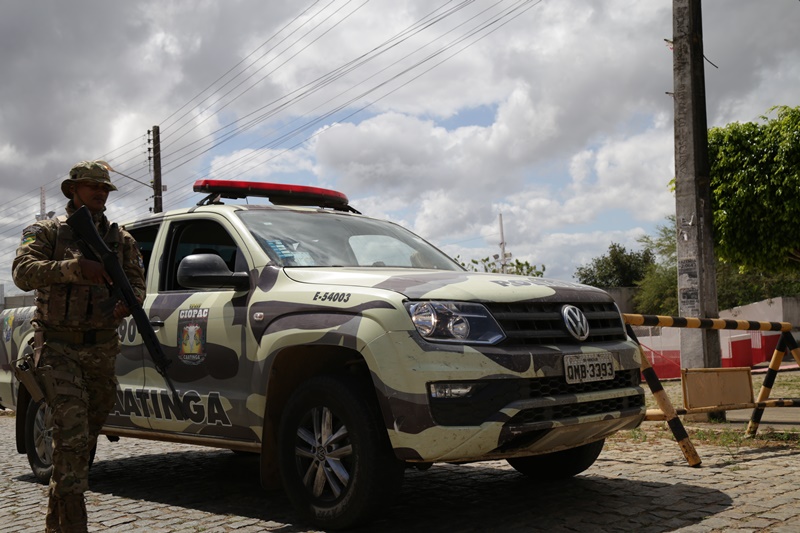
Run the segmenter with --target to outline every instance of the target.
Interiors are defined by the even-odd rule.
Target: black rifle
[[[80,239],[78,245],[85,258],[101,262],[114,283],[110,287],[127,306],[136,324],[138,330],[159,374],[163,377],[173,396],[173,402],[179,409],[184,419],[186,418],[179,396],[167,372],[168,367],[171,362],[167,358],[147,316],[135,295],[132,287],[114,251],[110,250],[99,234],[87,206],[83,206],[68,218],[66,222],[75,232]]]

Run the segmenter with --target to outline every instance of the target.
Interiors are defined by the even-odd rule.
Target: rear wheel
[[[347,528],[367,520],[376,512],[401,482],[404,468],[402,463],[396,459],[390,447],[386,433],[379,422],[375,402],[357,381],[348,377],[320,376],[308,380],[293,393],[286,405],[279,429],[279,461],[282,480],[288,497],[305,518],[317,525],[327,529]]]
[[[28,405],[26,415],[25,438],[26,453],[32,471],[37,481],[45,485],[49,483],[52,474],[53,466],[53,417],[52,410],[45,401],[35,402],[31,401]],[[96,447],[90,451],[89,468],[95,459]]]
[[[506,461],[517,471],[539,481],[550,481],[572,477],[591,467],[602,451],[604,444],[604,439],[578,447],[542,455],[510,459]]]

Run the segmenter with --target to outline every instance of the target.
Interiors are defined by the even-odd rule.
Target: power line
[[[336,119],[332,125],[345,121],[399,90],[499,29],[543,1],[520,0],[499,12],[484,18],[487,13],[505,1],[500,0],[374,73],[351,85],[304,114],[275,130],[250,155],[228,163],[219,169],[216,177],[226,176],[230,179],[299,147],[321,132],[305,135],[297,143],[292,139],[334,117],[368,96],[378,93],[375,98]],[[466,0],[448,8],[450,0],[384,42],[352,60],[223,127],[206,136],[210,140],[192,150],[202,139],[196,140],[170,152],[170,170],[174,171],[304,100],[398,46],[412,37],[429,29],[475,1]],[[346,95],[405,61],[470,22],[476,22],[461,34],[419,60],[350,97]],[[133,171],[124,167],[138,160],[137,147],[122,150],[142,138],[139,137],[101,157],[132,176],[147,175],[147,161]],[[214,82],[166,118],[166,123],[251,58],[261,49],[317,5],[317,0]],[[268,65],[290,50],[348,4],[351,0],[329,15],[272,59],[216,100],[211,105],[221,102]],[[264,76],[216,110],[216,114],[316,42],[365,4],[361,4],[348,14]],[[276,49],[275,45],[199,103],[206,101],[226,87],[267,54]],[[141,188],[121,187],[120,194],[114,197],[115,202],[141,192]],[[170,197],[169,206],[182,201],[193,193],[188,192]],[[331,2],[280,42],[285,41],[330,6]],[[134,200],[134,217],[145,209],[145,200]],[[286,143],[291,144],[265,158],[264,150],[276,148]],[[0,242],[11,238],[4,230],[0,235]],[[20,198],[18,210],[26,209],[26,201]],[[173,144],[195,129],[196,125],[177,138]],[[56,179],[48,189],[57,188],[61,179]],[[170,123],[176,125],[191,109]],[[180,181],[185,183],[197,177],[196,173]],[[27,223],[18,224],[18,235]],[[179,126],[172,135],[186,127]],[[257,145],[257,138],[249,146]],[[0,259],[8,254],[0,252]]]
[[[278,145],[281,142],[294,136],[301,131],[305,130],[315,125],[321,121],[331,116],[359,98],[359,96],[343,105],[337,106],[334,110],[330,111],[307,122],[299,127],[295,128],[288,133],[284,134],[276,139],[274,139],[265,145],[258,147],[252,155],[234,163],[229,163],[228,166],[234,168],[243,166],[248,160],[252,160],[260,155],[256,152],[258,150]],[[425,45],[410,53],[386,67],[382,69],[377,73],[372,75],[347,89],[341,92],[336,96],[329,99],[324,103],[311,110],[314,111],[325,105],[325,103],[329,103],[335,99],[338,96],[345,94],[354,88],[368,80],[385,71],[393,66],[398,64],[426,46],[442,37],[442,35],[433,39]],[[338,78],[334,74],[340,69],[335,69],[334,71],[320,78],[324,82],[315,86],[312,90],[318,90],[322,88],[326,85],[325,80],[330,81]],[[424,19],[419,23],[411,26],[396,36],[390,39],[384,44],[389,43],[396,39],[404,33],[415,26],[424,26],[420,23],[424,21]],[[449,13],[445,14],[448,15],[453,14],[454,12],[473,2],[469,1],[467,2],[463,2]],[[224,139],[218,142],[214,141],[212,146],[202,152],[205,153],[218,146],[228,139]],[[307,96],[309,91],[296,97],[290,102],[284,105],[290,105],[298,100]],[[285,128],[293,123],[299,121],[302,117],[310,115],[307,113],[304,115],[294,119],[289,123],[282,127]],[[431,24],[429,24],[422,27],[418,27],[414,33],[417,33]],[[352,71],[355,67],[351,65],[351,62],[344,66],[350,66]],[[503,0],[501,0],[494,5],[501,4]],[[270,111],[265,115],[270,115],[274,112]],[[264,117],[263,116],[258,119],[263,121]],[[444,35],[453,31],[453,30],[448,31]],[[293,146],[294,148],[303,142]],[[280,153],[285,153],[285,150]],[[377,49],[381,47],[376,47]],[[464,25],[462,24],[458,26]]]
[[[276,70],[274,70],[261,78],[241,93],[219,108],[211,115],[196,123],[187,131],[182,134],[176,141],[180,139],[198,127],[212,116],[215,115],[260,83]],[[242,85],[271,63],[275,58],[273,58],[231,89],[198,113],[198,116],[202,114]],[[293,46],[301,40],[330,19],[353,0],[348,0],[345,4],[326,17],[319,23],[297,39],[287,50]],[[285,64],[307,48],[317,40],[327,33],[330,29],[304,47],[285,62],[281,64],[278,68]],[[311,19],[292,32],[288,36],[275,45],[277,46],[281,44],[312,19]],[[366,0],[352,12],[345,17],[345,19],[354,13],[366,4],[370,0]],[[322,9],[324,10],[336,1],[333,0]],[[265,56],[275,48],[275,47],[264,53],[261,57]],[[336,23],[333,27],[338,26],[344,19]]]
[[[170,126],[169,119],[188,106],[195,100],[224,78],[242,64],[270,41],[304,15],[314,6],[322,0],[315,0],[312,4],[299,14],[250,53],[218,78],[208,86],[161,122],[164,128]],[[221,88],[223,88],[240,74],[236,76],[224,84]],[[176,119],[176,122],[188,114],[188,112]],[[217,88],[214,92],[219,91]]]
[[[363,111],[374,104],[412,82],[439,65],[448,60],[513,20],[542,1],[534,2],[530,0],[518,0],[516,4],[502,11],[491,18],[480,22],[465,33],[411,66],[406,68],[399,73],[363,92],[323,114],[290,131],[260,147],[256,150],[261,150],[273,147],[303,131],[323,121],[368,95],[396,80],[437,57],[483,31],[491,29],[484,34],[405,82],[372,101],[341,118],[336,123],[343,121]],[[318,132],[289,147],[262,162],[268,162],[296,147],[301,145],[318,134]],[[460,27],[486,13],[490,8],[502,4],[501,0],[488,8],[475,15],[456,27]],[[255,152],[236,163],[236,166],[242,166],[247,162],[257,158],[259,154]],[[177,198],[173,197],[171,202],[181,201],[192,194],[186,193]],[[427,46],[426,45],[407,55],[404,59]],[[245,171],[251,170],[255,166],[250,166]],[[454,31],[450,29],[444,36]],[[217,178],[223,177],[218,174]]]
[[[422,19],[415,24],[406,29],[405,32],[408,32],[416,26],[418,26],[422,25],[422,23],[426,22],[426,19],[429,19],[431,15],[432,15],[444,8],[444,6],[438,8]],[[451,14],[456,11],[460,9],[466,5],[471,3],[475,0],[469,0],[464,2],[463,2],[456,7],[455,8],[451,8],[450,12],[445,14]],[[241,131],[241,128],[237,128],[237,129],[230,133],[229,136],[234,136],[237,132],[237,130]],[[330,78],[329,82],[334,80],[338,78],[333,76],[329,75],[325,75]],[[251,127],[259,122],[260,121],[251,121],[251,124],[246,127]],[[351,66],[349,70],[351,70],[356,67],[353,67],[352,65],[355,61],[355,60],[350,62]],[[428,25],[430,25],[437,21],[435,20],[431,21],[428,21]],[[260,120],[264,120],[269,114],[268,113],[265,117],[263,114]],[[214,144],[216,147],[219,143],[212,141],[210,142]],[[316,89],[320,89],[324,86],[323,85],[319,85]],[[451,0],[444,5],[446,5],[453,2]],[[398,36],[395,36],[393,39],[397,39]],[[391,42],[392,40],[391,38],[390,40],[386,42]],[[203,153],[207,152],[209,150],[205,150]],[[224,129],[229,126],[225,126],[227,127],[222,128],[220,129]],[[325,79],[325,76],[321,77]],[[342,75],[344,74],[340,74],[339,77]],[[188,162],[188,160],[183,163]],[[402,33],[398,35],[402,35]],[[343,71],[344,67],[342,67]],[[195,141],[195,143],[197,142],[199,141]],[[346,64],[345,67],[347,66]],[[248,116],[250,115],[245,115]],[[217,132],[219,131],[218,129]]]
[[[226,125],[211,134],[211,139],[202,146],[210,148],[202,151],[200,155],[218,146],[229,139],[250,129],[272,116],[316,92],[321,90],[348,73],[381,55],[419,31],[412,34],[408,31],[421,24],[430,14],[424,18],[372,50],[297,89]],[[253,119],[224,134],[223,139],[214,139],[213,135],[225,130],[264,109],[270,109]],[[274,104],[286,99],[296,93],[300,94],[272,109]],[[460,4],[459,9],[475,0],[469,0]],[[198,139],[189,145],[198,143],[203,139]],[[407,34],[403,40],[397,40]],[[299,120],[295,118],[289,124]],[[189,153],[198,152],[199,148]],[[455,10],[445,14],[452,14]],[[389,46],[393,41],[397,41]]]

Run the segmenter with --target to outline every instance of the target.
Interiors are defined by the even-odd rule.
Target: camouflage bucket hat
[[[110,165],[103,161],[81,161],[74,166],[70,171],[70,177],[61,182],[61,187],[62,193],[71,200],[72,196],[69,191],[69,184],[77,182],[89,181],[106,184],[112,192],[118,190],[111,182],[109,173]]]

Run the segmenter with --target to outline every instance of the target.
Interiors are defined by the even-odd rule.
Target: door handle
[[[165,324],[166,323],[162,320],[158,319],[154,319],[150,321],[150,325],[155,328],[158,327],[163,327]]]

